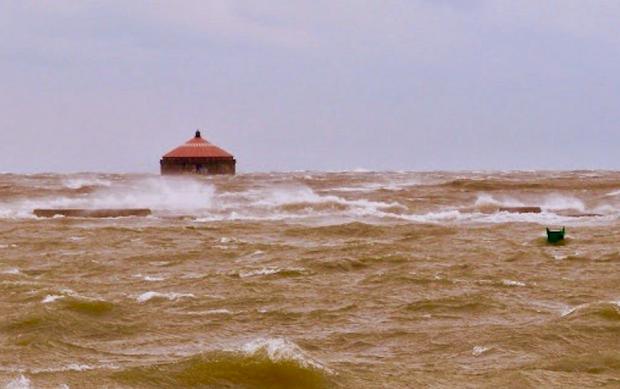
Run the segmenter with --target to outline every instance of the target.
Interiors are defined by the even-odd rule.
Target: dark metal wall
[[[165,158],[160,161],[161,173],[163,175],[178,175],[187,174],[210,175],[217,175],[221,174],[234,175],[236,172],[236,160],[231,158]]]

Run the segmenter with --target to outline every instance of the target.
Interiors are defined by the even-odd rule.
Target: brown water
[[[252,174],[208,179],[165,179],[155,176],[89,174],[61,175],[0,175],[0,384],[11,388],[154,387],[265,388],[550,387],[620,387],[620,174],[611,172],[431,173],[347,173]],[[155,214],[147,218],[91,219],[68,218],[36,219],[30,213],[36,207],[149,207]],[[567,226],[567,241],[554,247],[545,242],[545,226]],[[512,214],[498,211],[499,206],[542,206],[541,214]],[[581,212],[600,216],[568,217]]]

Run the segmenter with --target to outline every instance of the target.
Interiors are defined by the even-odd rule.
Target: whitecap
[[[86,187],[99,186],[108,187],[112,185],[111,181],[98,178],[71,178],[64,180],[63,184],[66,188],[73,189],[80,189]]]
[[[27,371],[34,374],[46,373],[65,372],[79,372],[91,370],[95,370],[95,367],[89,365],[76,363],[71,363],[71,364],[64,366],[52,368],[30,369]]]
[[[145,276],[142,278],[146,281],[151,282],[155,282],[164,281],[165,279],[165,277],[159,276]]]
[[[104,299],[98,296],[93,297],[82,295],[69,288],[63,288],[58,291],[62,293],[67,296],[77,299],[85,300],[90,301],[105,301]]]
[[[563,317],[564,317],[574,312],[576,309],[572,307],[568,306],[564,306],[564,307],[560,309],[560,316]]]
[[[472,350],[472,355],[477,357],[491,349],[488,347],[487,347],[476,345],[478,346],[474,346]]]
[[[32,383],[29,378],[25,377],[24,375],[20,375],[20,376],[6,384],[5,389],[29,389],[33,388]]]
[[[171,301],[177,300],[183,298],[192,298],[196,297],[192,294],[186,293],[180,293],[172,292],[164,293],[152,291],[148,291],[140,295],[135,299],[140,303],[144,303],[152,299],[157,299],[157,298],[170,300]]]
[[[568,258],[568,255],[560,254],[558,254],[554,253],[553,256],[555,260],[564,260]]]
[[[553,193],[541,196],[529,196],[523,199],[519,199],[508,196],[495,196],[485,193],[480,193],[473,205],[478,208],[491,208],[512,207],[536,206],[541,208],[544,212],[551,212],[561,210],[574,210],[580,212],[585,212],[586,208],[583,201],[576,197]]]
[[[4,271],[3,269],[2,274],[6,274],[17,275],[21,274],[21,273],[20,269],[16,268],[10,268],[5,270]]]
[[[611,300],[613,301],[597,301],[588,303],[584,303],[573,307],[567,306],[566,307],[566,308],[562,310],[561,314],[562,318],[570,315],[575,312],[583,309],[589,307],[594,306],[598,304],[611,304],[616,305],[620,308],[620,299],[619,301],[615,301]]]
[[[278,273],[282,270],[278,268],[264,268],[256,270],[242,272],[244,271],[242,271],[238,273],[239,277],[244,278],[261,275],[269,275]]]
[[[218,315],[231,315],[232,313],[230,310],[226,309],[212,309],[214,310],[209,310],[205,312],[205,314]]]
[[[202,278],[206,276],[205,274],[195,273],[186,273],[188,274],[184,274],[179,278],[184,279],[197,279]]]
[[[605,196],[611,197],[618,196],[620,195],[620,190],[616,190],[605,194]]]
[[[265,253],[265,252],[261,250],[257,250],[252,253],[246,256],[248,257],[246,258],[255,259],[259,257],[262,257]]]
[[[0,249],[15,248],[19,247],[18,246],[17,244],[0,244]]]
[[[394,191],[399,191],[409,187],[421,185],[419,180],[410,180],[399,182],[400,181],[380,182],[375,182],[363,183],[356,185],[352,186],[336,187],[330,190],[337,192],[352,192],[365,193],[374,192],[379,190]]]
[[[503,279],[505,280],[502,280],[502,284],[506,286],[518,286],[522,287],[527,285],[524,282],[512,280],[507,279]]]
[[[524,206],[524,203],[514,198],[507,196],[502,197],[498,198],[486,193],[482,193],[477,196],[475,203],[474,202],[475,207],[486,207],[490,206],[499,207],[519,207]]]
[[[164,281],[166,278],[162,276],[155,276],[138,274],[134,274],[133,277],[136,278],[140,278],[148,282],[155,282]]]
[[[588,305],[589,304],[582,304],[574,307],[568,306],[567,306],[562,309],[560,313],[561,317],[565,317],[570,315],[580,309]]]
[[[83,371],[92,370],[95,368],[89,365],[74,363],[72,363],[65,367],[65,370],[68,371],[79,371],[77,372]]]
[[[332,373],[332,371],[321,363],[307,355],[298,345],[286,339],[280,338],[258,338],[241,345],[241,351],[246,354],[251,355],[264,354],[271,360],[275,362],[280,361],[295,361],[301,366],[307,368],[311,368],[323,370]]]
[[[47,295],[42,301],[43,304],[46,304],[51,303],[64,298],[64,296],[60,295]]]
[[[585,212],[586,208],[582,200],[578,198],[572,196],[568,196],[557,194],[549,194],[543,198],[541,205],[541,209],[550,211],[561,210],[575,210],[581,212]]]
[[[43,208],[148,208],[155,211],[178,212],[184,213],[210,209],[215,190],[214,186],[191,178],[179,177],[160,177],[135,180],[121,184],[100,185],[95,191],[84,196],[61,196],[21,200],[6,204],[0,212],[0,217],[17,218],[36,218],[32,213],[32,209]],[[77,181],[73,186],[80,187]],[[63,217],[61,214],[54,217]]]

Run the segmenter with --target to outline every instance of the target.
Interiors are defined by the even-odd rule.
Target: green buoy
[[[547,241],[550,243],[556,243],[564,240],[565,236],[565,227],[564,227],[560,230],[551,230],[548,228],[546,229],[547,235]]]

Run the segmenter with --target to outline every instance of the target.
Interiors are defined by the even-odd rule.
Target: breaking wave
[[[490,209],[494,209],[502,207],[527,207],[538,206],[544,211],[571,210],[581,212],[585,212],[586,208],[582,200],[572,196],[567,196],[555,193],[548,194],[540,196],[524,195],[519,198],[510,196],[495,196],[485,193],[481,193],[477,198],[475,202],[475,207],[482,210]]]
[[[166,211],[170,213],[189,213],[210,208],[215,189],[213,185],[195,180],[178,178],[142,178],[140,179],[128,179],[124,181],[102,186],[89,193],[72,193],[59,196],[50,196],[38,197],[34,195],[28,198],[15,201],[4,204],[0,210],[0,217],[32,217],[32,210],[39,208],[80,208],[93,209],[102,208],[106,209],[123,208],[149,208],[155,211]],[[77,183],[71,183],[68,185],[82,185],[79,179]]]
[[[592,352],[584,352],[577,356],[573,355],[559,357],[554,360],[544,362],[542,366],[547,370],[568,373],[578,373],[599,374],[607,372],[611,372],[617,374],[620,370],[620,352],[614,351],[596,351]]]
[[[333,387],[332,370],[310,356],[294,343],[282,338],[260,338],[228,350],[219,350],[207,352],[174,362],[127,369],[116,374],[116,379],[129,385],[143,384],[166,387],[255,387],[312,389]]]
[[[103,209],[149,208],[155,217],[180,217],[193,219],[197,223],[228,221],[286,221],[323,224],[374,223],[499,223],[522,222],[548,224],[567,224],[587,222],[598,217],[597,222],[605,222],[601,217],[614,218],[620,216],[620,203],[608,191],[595,196],[568,194],[555,189],[544,193],[539,187],[544,181],[537,181],[537,191],[529,191],[527,185],[518,187],[525,182],[497,179],[512,189],[508,192],[481,192],[479,187],[473,194],[467,194],[472,181],[457,180],[446,186],[446,174],[384,173],[298,174],[256,174],[230,178],[174,177],[82,174],[78,175],[10,176],[5,177],[7,192],[0,191],[0,197],[5,199],[0,205],[0,218],[34,218],[32,211],[38,208],[70,208]],[[500,212],[501,207],[540,207],[540,214],[524,214]],[[16,195],[13,187],[21,188]],[[574,219],[575,215],[582,217],[581,221]]]
[[[563,387],[613,382],[618,373],[617,337],[620,313],[614,268],[620,261],[616,236],[619,230],[620,198],[607,195],[620,187],[620,172],[601,173],[600,178],[557,172],[554,185],[545,187],[545,173],[304,173],[244,174],[233,177],[162,178],[153,176],[89,174],[0,177],[0,211],[21,219],[0,219],[0,287],[3,297],[0,331],[4,353],[0,353],[0,388],[12,381],[16,387],[73,387],[348,388],[453,386],[465,377],[472,386],[511,386],[519,377],[521,386]],[[152,217],[111,220],[31,218],[31,206],[67,206],[152,207]],[[470,189],[466,185],[444,185],[460,176],[490,176],[502,188]],[[544,224],[567,224],[568,238],[565,245],[547,245]],[[540,213],[517,213],[500,207],[541,206]],[[585,183],[606,179],[607,184],[589,189]],[[599,212],[602,216],[569,216]],[[531,180],[537,187],[518,186]]]
[[[10,381],[5,385],[5,389],[29,389],[33,388],[31,380],[23,375],[20,375],[20,376]]]
[[[135,300],[140,303],[144,303],[153,300],[166,300],[173,301],[178,300],[184,298],[192,298],[196,297],[192,294],[186,293],[180,293],[172,292],[164,293],[152,291],[148,291],[139,295]]]
[[[77,190],[85,188],[109,187],[113,184],[111,180],[90,176],[92,177],[82,177],[68,178],[63,180],[63,184],[66,188]]]
[[[600,301],[598,302],[588,303],[564,309],[562,313],[562,317],[572,320],[598,318],[611,321],[620,321],[620,301]]]

